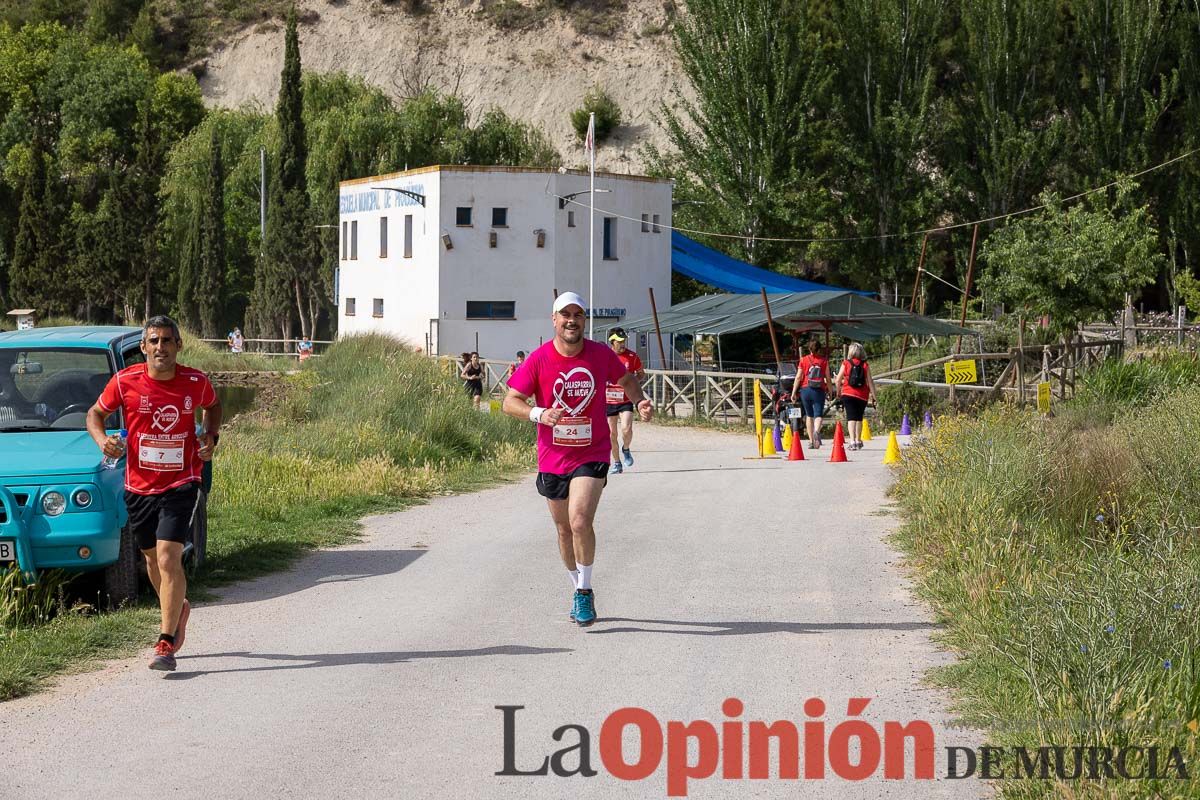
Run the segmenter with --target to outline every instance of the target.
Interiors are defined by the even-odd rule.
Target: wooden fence
[[[957,391],[1003,394],[1022,404],[1034,401],[1038,382],[1049,381],[1053,397],[1066,399],[1074,395],[1079,371],[1123,355],[1123,341],[1116,339],[1086,341],[1081,336],[1062,343],[1012,348],[1005,352],[969,353],[945,356],[873,375],[876,385],[891,385],[907,382],[953,395]],[[723,372],[697,368],[688,370],[647,370],[642,389],[661,412],[673,416],[696,416],[729,423],[746,423],[753,420],[755,380],[759,381],[764,410],[768,406],[777,380],[771,373]],[[943,381],[911,379],[911,375],[951,360],[976,360],[978,380],[975,384],[948,384]],[[506,391],[511,361],[482,360],[485,398],[501,399]],[[438,359],[451,376],[458,378],[460,363],[455,357],[443,356]]]

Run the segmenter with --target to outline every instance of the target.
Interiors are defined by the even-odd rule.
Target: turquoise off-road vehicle
[[[26,574],[52,568],[91,573],[103,580],[102,599],[115,606],[135,599],[144,565],[128,527],[123,495],[124,459],[113,469],[102,468],[102,454],[86,430],[86,415],[115,371],[146,360],[139,347],[143,330],[134,327],[78,326],[0,332],[0,569],[10,568],[14,561]],[[196,564],[203,562],[207,533],[206,504],[208,480],[203,486],[190,541],[185,544],[185,558]],[[110,433],[124,427],[120,411],[105,420]]]

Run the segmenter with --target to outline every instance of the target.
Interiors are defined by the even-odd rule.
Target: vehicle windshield
[[[108,351],[100,349],[63,348],[0,349],[0,432],[51,430],[86,430],[86,413],[96,401],[112,374]],[[114,423],[115,415],[108,422]]]

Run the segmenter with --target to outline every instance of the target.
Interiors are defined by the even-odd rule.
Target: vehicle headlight
[[[75,492],[72,499],[76,506],[80,508],[88,508],[92,503],[92,496],[89,491],[81,489]]]
[[[59,492],[52,491],[44,494],[42,498],[42,507],[44,512],[50,516],[56,516],[60,515],[65,511],[66,503],[66,498]]]

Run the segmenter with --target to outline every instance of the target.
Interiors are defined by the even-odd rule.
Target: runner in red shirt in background
[[[127,453],[125,491],[130,528],[145,558],[148,575],[161,603],[161,630],[150,669],[170,671],[176,668],[175,652],[182,647],[190,608],[186,598],[186,579],[181,558],[196,509],[203,462],[212,459],[222,419],[221,405],[205,373],[177,364],[176,358],[183,345],[177,324],[167,316],[154,316],[145,324],[141,349],[148,361],[123,369],[112,377],[94,406],[88,411],[87,430],[106,456],[117,458]],[[106,435],[104,419],[120,409],[129,435],[124,447],[118,436]],[[196,437],[195,410],[203,409],[203,435]]]
[[[608,347],[584,338],[585,302],[576,292],[560,293],[553,306],[554,338],[531,353],[511,377],[502,408],[507,415],[537,423],[538,472],[536,487],[546,500],[558,534],[560,556],[571,576],[574,592],[571,618],[584,628],[597,619],[591,580],[595,551],[594,517],[608,474],[610,447],[602,388],[611,381],[621,386],[637,407],[642,420],[649,421],[653,412],[651,402],[643,396],[638,382]],[[531,410],[528,401],[532,396],[536,404]]]
[[[630,449],[633,433],[633,417],[634,405],[619,384],[609,383],[606,387],[606,411],[612,444],[612,473],[622,473],[623,467],[631,467],[634,462]],[[623,328],[615,328],[610,332],[609,341],[613,351],[629,373],[633,375],[640,382],[644,376],[644,369],[640,356],[625,347],[626,335]],[[618,421],[620,426],[621,451],[618,453]]]

